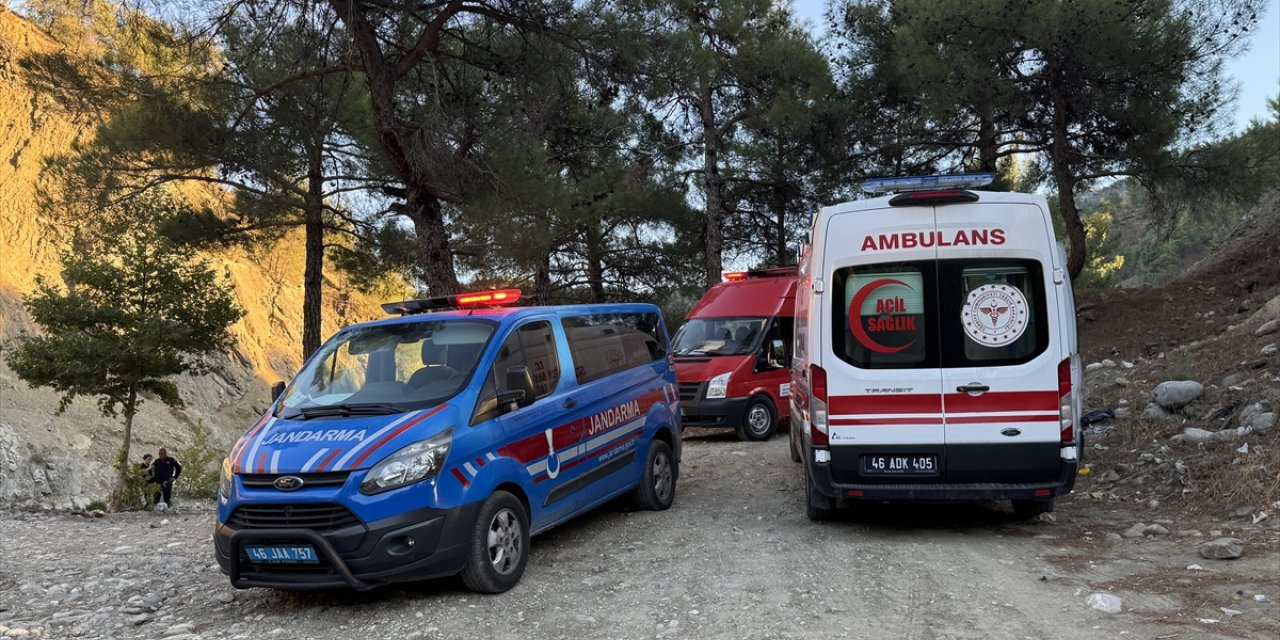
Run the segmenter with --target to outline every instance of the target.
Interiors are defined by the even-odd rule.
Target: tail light
[[[811,441],[814,446],[829,446],[828,427],[828,399],[827,376],[825,370],[817,365],[810,365],[810,399],[809,416],[811,428]]]
[[[1071,357],[1060,362],[1058,369],[1058,387],[1060,408],[1061,442],[1065,444],[1071,444],[1075,442],[1074,425],[1075,425],[1074,406],[1072,399],[1072,382]]]

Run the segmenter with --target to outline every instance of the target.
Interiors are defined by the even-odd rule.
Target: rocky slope
[[[157,402],[145,402],[136,424],[132,458],[165,445],[172,451],[190,441],[194,424],[208,426],[215,446],[225,449],[266,405],[271,384],[290,375],[300,365],[302,238],[287,236],[277,244],[249,250],[235,248],[206,255],[232,281],[247,316],[234,327],[235,348],[222,358],[221,373],[179,381],[186,408],[172,411]],[[60,269],[58,253],[65,247],[59,225],[38,205],[38,189],[51,187],[41,170],[47,157],[69,151],[72,140],[92,136],[95,117],[91,112],[73,110],[67,103],[35,88],[21,62],[24,57],[57,51],[61,45],[28,22],[0,8],[0,343],[24,332],[36,330],[22,305],[23,296],[33,290],[37,275],[57,279]],[[91,400],[76,401],[64,415],[54,415],[58,396],[46,390],[29,389],[0,361],[0,500],[31,500],[63,507],[105,497],[110,463],[123,432],[117,420],[102,417]],[[342,279],[330,275],[325,288],[325,332],[373,316],[378,310],[371,296],[351,290]],[[218,200],[222,194],[206,190],[193,195]]]

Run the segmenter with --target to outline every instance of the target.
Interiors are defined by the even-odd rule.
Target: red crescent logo
[[[851,302],[848,313],[848,323],[855,338],[866,347],[874,352],[888,354],[899,352],[912,346],[915,340],[899,347],[888,347],[877,342],[868,335],[860,322],[860,311],[867,298],[875,291],[885,286],[892,285],[899,285],[911,289],[913,288],[900,280],[886,278],[871,282],[860,289]]]

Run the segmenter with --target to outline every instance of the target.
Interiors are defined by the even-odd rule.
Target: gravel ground
[[[893,638],[929,640],[972,638],[1277,638],[1280,605],[1254,602],[1257,593],[1280,601],[1280,561],[1274,527],[1254,529],[1245,558],[1229,562],[1203,560],[1194,553],[1200,532],[1174,525],[1170,538],[1115,541],[1103,536],[1132,526],[1135,516],[1075,497],[1061,501],[1055,522],[1016,523],[1000,504],[870,506],[835,523],[812,524],[803,517],[800,467],[788,461],[785,434],[765,444],[736,442],[731,436],[712,434],[688,439],[675,507],[667,512],[637,512],[609,505],[534,539],[528,571],[515,590],[496,596],[476,596],[454,579],[383,588],[370,592],[287,592],[232,589],[212,560],[212,512],[194,509],[163,514],[135,513],[93,518],[58,512],[0,511],[0,635],[54,638],[390,638]],[[1086,607],[1086,596],[1106,588],[1125,598],[1125,611],[1109,615]],[[1205,565],[1205,572],[1186,569],[1193,561]]]

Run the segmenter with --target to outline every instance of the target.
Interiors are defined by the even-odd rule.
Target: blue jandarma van
[[[267,413],[242,436],[223,465],[215,538],[216,559],[235,587],[317,588],[330,587],[370,588],[381,584],[459,574],[470,589],[493,594],[516,585],[528,561],[529,537],[623,494],[633,493],[640,507],[666,510],[674,499],[681,442],[678,397],[667,332],[658,308],[645,304],[604,304],[550,307],[500,307],[519,298],[517,289],[383,305],[401,317],[352,326],[337,333],[312,356]]]

